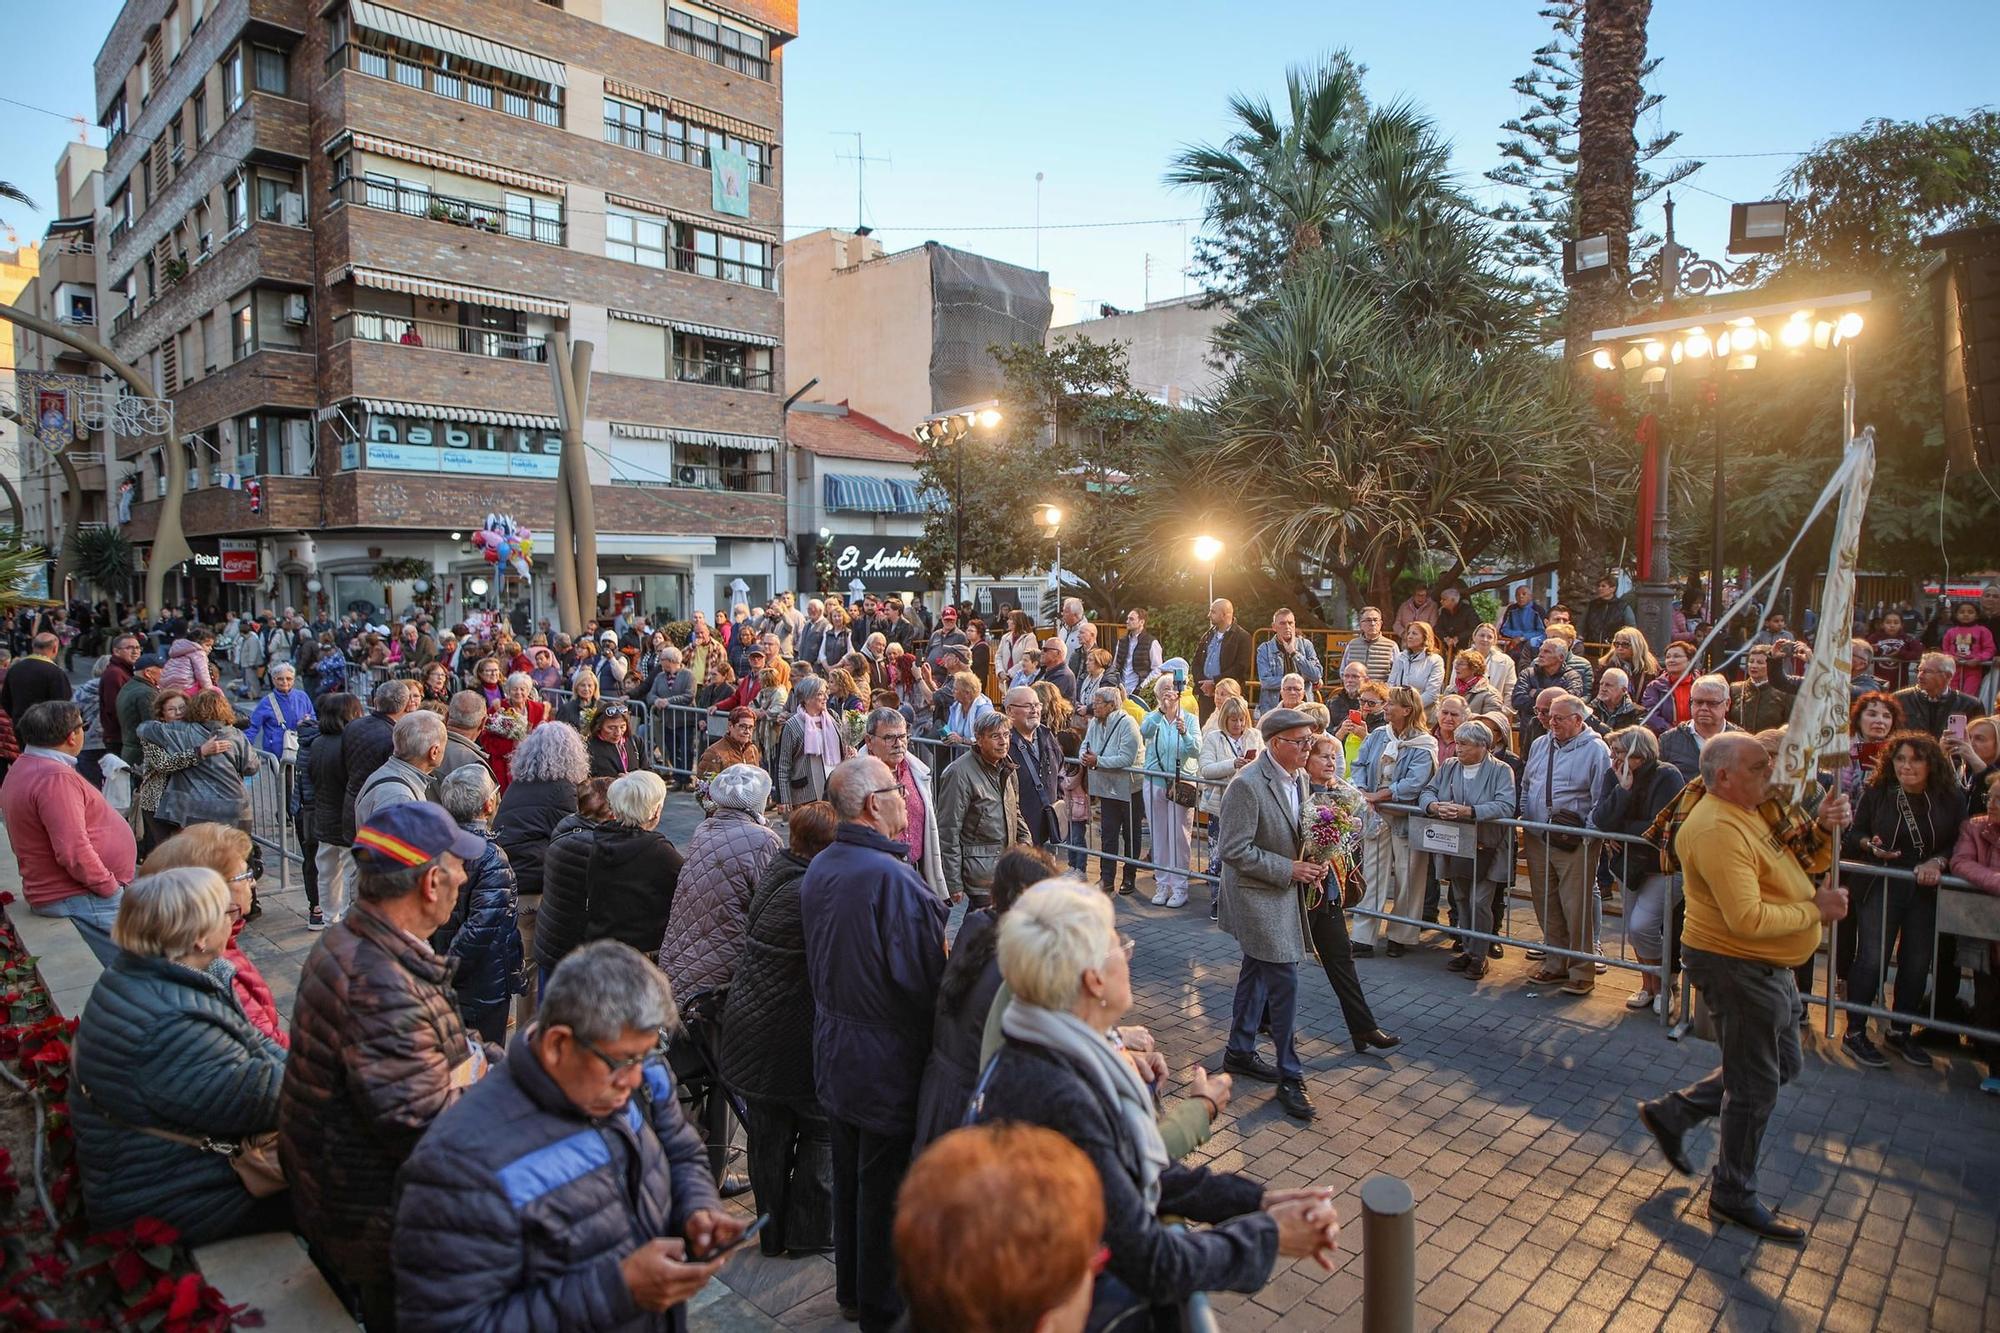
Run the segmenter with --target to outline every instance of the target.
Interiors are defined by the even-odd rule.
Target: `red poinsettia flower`
[[[172,1299],[168,1307],[167,1316],[169,1322],[185,1320],[194,1313],[200,1305],[204,1290],[204,1284],[199,1274],[191,1272],[182,1275],[175,1285]]]
[[[179,1238],[178,1230],[171,1225],[153,1217],[141,1217],[132,1224],[132,1238],[141,1246],[173,1245]]]

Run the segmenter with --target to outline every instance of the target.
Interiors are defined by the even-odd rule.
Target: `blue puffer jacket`
[[[398,1325],[406,1333],[478,1329],[490,1333],[655,1333],[686,1328],[681,1306],[655,1315],[637,1308],[619,1270],[624,1257],[654,1237],[680,1237],[691,1213],[721,1210],[699,1134],[685,1121],[665,1067],[649,1065],[639,1092],[621,1111],[597,1121],[582,1114],[546,1072],[524,1034],[515,1035],[503,1063],[436,1120],[401,1170],[394,1224]]]
[[[429,938],[432,949],[457,961],[452,983],[461,1016],[473,1027],[473,1017],[504,1003],[523,990],[523,942],[518,928],[516,880],[505,853],[494,842],[485,821],[463,824],[464,830],[485,840],[487,850],[475,861],[466,862],[467,876],[450,919]]]
[[[89,1095],[73,1090],[69,1102],[76,1126],[87,1218],[93,1231],[121,1227],[144,1215],[175,1226],[190,1245],[233,1235],[256,1205],[225,1158],[123,1126],[231,1140],[276,1129],[286,1053],[252,1027],[233,995],[226,964],[202,973],[163,959],[122,952],[98,980],[84,1009],[77,1032],[77,1076]]]
[[[882,1135],[910,1135],[915,1127],[920,1083],[931,1048],[934,1006],[946,959],[943,937],[949,908],[910,867],[906,848],[862,824],[842,823],[833,843],[814,857],[800,887],[807,973],[815,1005],[814,1064],[820,1101],[830,1117]]]

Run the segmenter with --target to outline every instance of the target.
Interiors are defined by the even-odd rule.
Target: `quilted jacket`
[[[463,829],[486,840],[485,854],[466,865],[467,876],[450,919],[429,940],[432,949],[455,960],[453,986],[462,1015],[491,1009],[523,991],[523,946],[518,927],[515,878],[505,853],[495,844],[484,821],[465,824]]]
[[[515,875],[518,895],[539,896],[544,888],[544,859],[549,841],[564,817],[576,815],[577,795],[575,787],[564,781],[514,781],[503,795],[491,827],[493,839],[504,850]]]
[[[77,1073],[89,1096],[72,1090],[68,1100],[75,1121],[87,1219],[93,1231],[124,1226],[144,1215],[175,1226],[191,1245],[231,1235],[256,1205],[225,1158],[124,1127],[155,1127],[179,1134],[231,1140],[276,1129],[286,1055],[252,1025],[232,995],[226,966],[200,973],[168,960],[122,952],[98,980],[81,1016],[76,1045]]]
[[[667,1069],[649,1065],[638,1091],[621,1111],[596,1121],[585,1116],[548,1075],[524,1035],[514,1036],[504,1063],[439,1119],[405,1166],[395,1219],[398,1326],[405,1333],[443,1333],[477,1329],[500,1333],[587,1330],[597,1333],[655,1333],[686,1328],[683,1306],[649,1314],[634,1304],[619,1267],[625,1257],[655,1236],[678,1236],[696,1210],[721,1211],[700,1137],[683,1117]]]
[[[346,764],[343,741],[344,731],[321,733],[301,756],[304,771],[309,778],[312,806],[312,827],[316,841],[331,845],[351,845],[342,841],[343,829],[342,821],[346,784]],[[302,782],[300,788],[302,798],[307,784]]]
[[[804,930],[799,904],[799,887],[809,862],[781,850],[772,859],[751,897],[742,945],[723,1015],[720,1070],[726,1085],[744,1097],[793,1103],[815,1100],[812,1041],[815,1010],[806,972]]]
[[[302,1233],[323,1253],[332,1269],[358,1284],[387,1276],[395,1174],[430,1124],[465,1091],[452,1082],[452,1071],[473,1056],[449,986],[451,964],[389,923],[364,899],[317,939],[301,972],[279,1114],[280,1153]]]
[[[340,733],[345,772],[341,819],[338,835],[334,840],[340,845],[351,846],[356,825],[354,806],[364,784],[393,754],[393,722],[380,713],[370,712],[347,724]]]
[[[577,816],[564,821],[548,845],[544,861],[543,898],[535,933],[536,961],[544,983],[564,956],[580,945],[599,938],[615,938],[650,956],[658,951],[682,873],[682,856],[661,834],[609,821],[598,823]]]
[[[658,962],[683,1004],[702,991],[728,986],[735,968],[751,897],[780,844],[776,833],[754,815],[722,807],[696,828],[687,845],[686,866],[658,951]]]

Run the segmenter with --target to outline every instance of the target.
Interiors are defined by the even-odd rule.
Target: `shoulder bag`
[[[1545,770],[1545,804],[1549,807],[1548,823],[1581,828],[1587,823],[1584,817],[1574,812],[1555,809],[1553,795],[1553,772],[1556,756],[1556,743],[1551,733],[1547,738],[1550,742]],[[1580,847],[1584,839],[1581,835],[1548,833],[1544,835],[1549,845],[1558,850],[1569,851]]]
[[[277,1130],[245,1136],[237,1142],[185,1135],[159,1128],[133,1125],[114,1115],[97,1102],[81,1079],[77,1044],[72,1041],[71,1064],[76,1088],[95,1111],[115,1126],[126,1131],[143,1134],[224,1157],[238,1176],[246,1191],[253,1198],[267,1198],[282,1192],[288,1187],[279,1158],[278,1145],[279,1135]]]

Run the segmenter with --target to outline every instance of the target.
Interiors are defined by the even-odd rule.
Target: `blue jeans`
[[[115,922],[122,895],[121,890],[107,897],[88,892],[78,893],[51,903],[31,906],[31,910],[37,915],[69,918],[100,963],[109,966],[121,951],[112,941],[110,931]]]
[[[1297,980],[1295,964],[1269,962],[1244,956],[1233,996],[1231,1029],[1225,1052],[1245,1058],[1254,1058],[1257,1050],[1258,1025],[1268,1019],[1275,1048],[1276,1063],[1281,1079],[1302,1080],[1303,1069],[1296,1052],[1294,1039]]]

